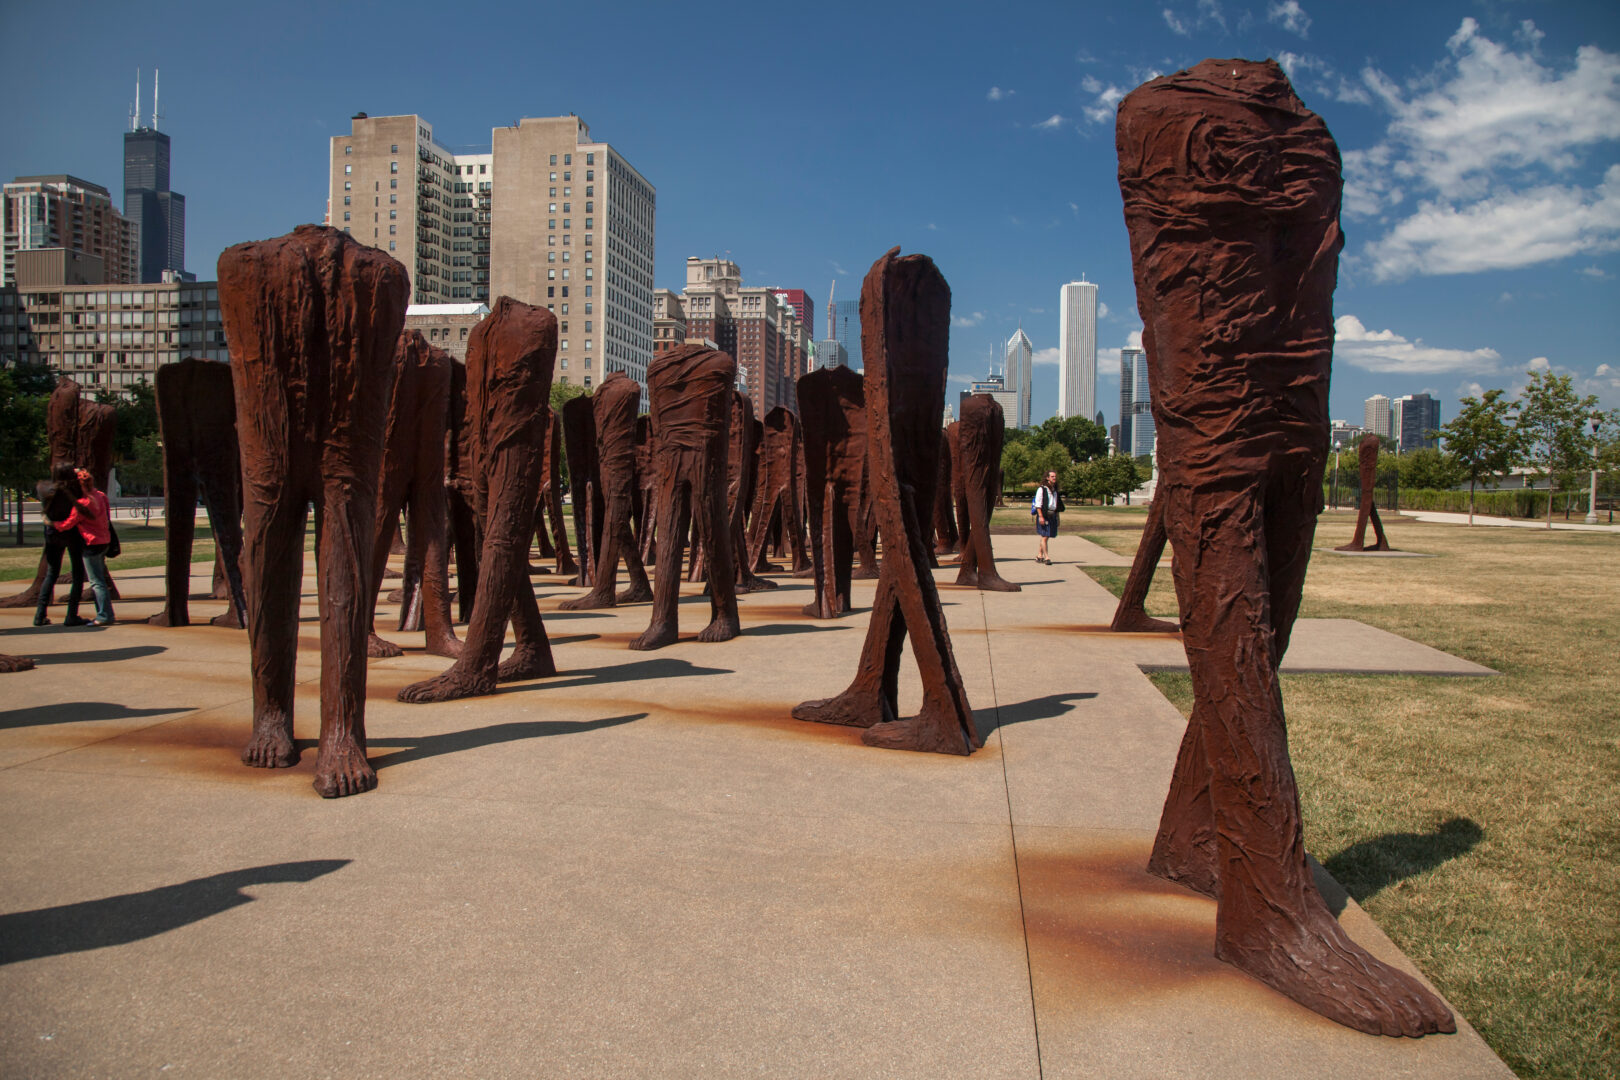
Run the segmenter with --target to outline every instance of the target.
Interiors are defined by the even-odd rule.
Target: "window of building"
[[[569,294],[569,287],[565,285],[561,287],[562,291],[561,294],[563,298],[567,298]],[[566,278],[566,271],[565,276]]]
[[[549,197],[554,199],[557,195],[557,190],[554,186],[549,189]]]
[[[557,155],[552,153],[550,156],[549,164],[554,166],[554,165],[558,164]]]
[[[561,305],[561,311],[564,316],[568,314],[569,305],[565,303]],[[562,329],[566,330],[566,323]]]
[[[555,294],[555,287],[548,287],[547,292],[548,298],[554,298]]]
[[[585,275],[586,279],[593,279],[594,275],[593,268],[587,267],[585,271]]]
[[[348,222],[351,218],[350,211],[344,211],[343,219]]]
[[[556,225],[556,219],[552,218],[553,219],[548,219],[548,229],[555,229]]]
[[[593,219],[591,218],[586,218],[585,226],[587,230],[594,229]]]
[[[584,346],[584,351],[592,351],[593,343],[591,339],[587,338],[585,341]]]
[[[390,179],[390,185],[391,189],[397,189],[398,185],[397,179]]]
[[[352,145],[346,145],[344,149],[346,155],[352,155]]]
[[[345,164],[345,174],[348,175],[352,174],[352,165]]]
[[[397,219],[397,210],[390,210],[390,220],[394,220]]]
[[[479,171],[480,175],[486,174],[487,170],[487,164],[480,163],[479,167]],[[465,330],[463,330],[463,335],[465,335]]]
[[[352,190],[352,182],[348,181],[344,181],[344,189],[346,192]]]
[[[563,228],[567,229],[571,228],[571,219],[565,218],[562,223]],[[566,210],[568,204],[564,204]]]
[[[552,213],[556,213],[557,209],[557,205],[554,201],[548,204],[548,210]]]
[[[397,226],[391,224],[389,228],[389,235],[397,235]]]
[[[567,280],[571,277],[571,272],[568,268],[564,268],[562,272],[562,276],[563,280]]]
[[[552,263],[556,262],[556,251],[549,251],[547,254],[547,259],[548,263]]]
[[[549,173],[549,181],[554,183],[558,180],[557,173],[553,171]]]
[[[351,196],[345,195],[343,201],[343,205],[347,206],[351,204]]]
[[[390,198],[390,204],[397,204],[397,195],[391,193]]]
[[[564,165],[571,165],[571,154],[564,154]]]
[[[555,269],[549,269],[547,273],[547,280],[556,280],[556,273]]]
[[[562,261],[567,262],[571,261],[571,253],[567,251],[563,252],[563,257]]]
[[[592,296],[593,292],[593,286],[587,285],[585,288],[585,296],[588,297]],[[588,279],[591,275],[587,272]]]
[[[396,249],[396,241],[390,240],[387,248],[391,251]]]
[[[390,154],[397,154],[399,150],[398,144],[391,144],[390,149]]]
[[[553,235],[548,235],[547,240],[548,246],[556,246],[556,237],[553,233]]]
[[[568,339],[564,338],[560,340],[559,346],[560,350],[568,350],[569,346]]]
[[[586,154],[586,161],[587,165],[593,165],[595,156],[594,152]]]

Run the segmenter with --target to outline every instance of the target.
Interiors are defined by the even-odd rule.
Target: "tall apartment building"
[[[687,261],[687,282],[681,298],[686,317],[686,339],[706,338],[734,357],[757,417],[780,404],[796,410],[796,382],[807,370],[810,343],[804,326],[771,287],[743,287],[740,266],[729,259],[690,257]]]
[[[374,117],[356,114],[350,135],[332,138],[328,221],[366,243],[392,251],[410,270],[413,303],[493,302],[502,295],[550,309],[560,320],[556,381],[590,387],[612,370],[622,370],[643,384],[653,352],[653,247],[655,191],[609,144],[592,141],[588,127],[576,116],[522,119],[518,124],[494,129],[489,152],[454,153],[434,138],[432,125],[418,115]]]
[[[1390,405],[1391,413],[1390,421],[1391,437],[1396,440],[1398,452],[1438,447],[1438,437],[1429,437],[1427,433],[1440,425],[1440,402],[1426,392],[1413,395],[1406,395],[1394,400]]]
[[[90,268],[91,263],[73,256],[86,256],[100,265],[84,274],[94,282],[127,283],[140,281],[138,224],[117,211],[106,188],[67,174],[18,177],[3,187],[3,264],[0,268],[0,286],[17,285],[17,254],[22,251],[61,249],[67,260]]]
[[[803,328],[807,340],[815,342],[814,327],[815,310],[814,303],[803,289],[778,289],[774,290],[779,300],[791,309]]]
[[[185,197],[170,189],[171,142],[169,135],[157,130],[157,110],[155,100],[151,126],[141,126],[137,115],[132,122],[132,130],[124,133],[124,216],[139,225],[139,281],[143,283],[162,282],[166,274],[185,278]]]
[[[654,339],[653,350],[654,356],[667,352],[686,342],[686,323],[685,310],[680,296],[667,289],[655,289],[653,305],[654,315]]]
[[[1004,370],[1007,389],[1012,394],[1013,407],[1006,415],[1005,422],[1007,427],[1026,429],[1031,426],[1032,384],[1032,367],[1033,345],[1021,326],[1007,342],[1004,349]]]
[[[861,330],[858,299],[836,301],[834,305],[835,312],[835,326],[829,328],[828,337],[836,339],[843,347],[847,358],[844,362],[849,367],[858,371],[864,370],[862,355]]]
[[[158,366],[188,357],[227,361],[228,355],[215,282],[170,281],[157,283],[75,284],[35,284],[20,288],[0,288],[0,364],[45,364],[88,388],[121,391],[139,382],[153,383]]]
[[[1393,438],[1391,400],[1383,395],[1374,395],[1364,401],[1364,419],[1363,426],[1366,431],[1387,439]]]
[[[1098,306],[1098,286],[1083,280],[1062,285],[1060,292],[1060,350],[1058,415],[1063,418],[1074,417],[1092,418],[1096,410],[1096,333]]]

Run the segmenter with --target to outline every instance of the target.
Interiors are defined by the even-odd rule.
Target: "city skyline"
[[[441,91],[404,62],[434,9],[404,3],[369,30],[363,46],[296,33],[298,23],[344,18],[344,10],[295,5],[285,13],[182,5],[161,27],[92,18],[74,32],[82,78],[54,79],[48,50],[25,50],[13,59],[17,104],[0,122],[0,177],[67,173],[116,191],[135,68],[163,69],[163,131],[173,137],[173,175],[187,193],[187,269],[207,280],[221,248],[323,218],[328,144],[356,111],[433,116],[439,136],[457,154],[488,147],[490,124],[576,112],[632,161],[659,193],[654,286],[678,289],[687,256],[736,258],[761,285],[854,296],[868,264],[893,244],[934,257],[953,289],[952,381],[958,388],[977,376],[986,347],[1006,341],[1021,323],[1033,346],[1033,423],[1056,411],[1058,320],[1052,290],[1084,269],[1099,288],[1097,401],[1109,415],[1117,398],[1119,351],[1139,339],[1133,285],[1114,171],[1112,106],[1140,81],[1216,54],[1278,57],[1308,105],[1323,115],[1344,153],[1347,182],[1331,413],[1353,421],[1369,393],[1432,393],[1450,416],[1460,395],[1497,385],[1515,392],[1532,366],[1567,372],[1610,407],[1620,405],[1616,279],[1619,273],[1620,18],[1609,5],[1439,4],[1402,10],[1394,25],[1323,5],[1220,4],[1173,1],[1162,9],[1023,8],[994,23],[829,5],[829,18],[857,17],[871,32],[761,58],[743,44],[795,24],[785,12],[766,15],[763,25],[684,28],[678,21],[629,18],[611,47],[629,58],[616,79],[601,79],[602,50],[557,49],[536,66],[522,40],[586,40],[600,28],[594,15],[496,5],[483,16],[511,29],[481,45],[478,95]],[[682,117],[705,107],[773,134],[771,153],[721,160],[661,105],[661,82],[633,62],[673,49],[736,57],[724,78],[683,83]],[[782,110],[783,87],[817,85],[815,109]],[[8,8],[0,26],[21,40],[23,11]]]

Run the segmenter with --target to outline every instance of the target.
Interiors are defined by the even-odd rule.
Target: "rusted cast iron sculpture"
[[[729,355],[694,344],[678,347],[655,358],[648,372],[654,438],[652,458],[658,481],[652,498],[657,513],[657,555],[652,616],[649,628],[629,644],[633,650],[651,650],[671,644],[677,639],[680,572],[688,527],[692,528],[715,568],[734,567],[725,483],[736,365]],[[704,642],[728,641],[740,632],[733,572],[716,572],[709,575],[711,622],[697,637]]]
[[[561,411],[562,430],[568,468],[572,516],[578,548],[578,572],[569,585],[592,587],[596,571],[595,561],[602,542],[604,505],[600,485],[593,397],[581,395],[565,402]]]
[[[943,611],[928,565],[921,522],[933,509],[948,353],[951,292],[931,259],[918,255],[901,258],[896,247],[876,262],[863,283],[860,310],[866,368],[865,397],[875,507],[886,546],[869,628],[854,681],[839,697],[800,704],[792,712],[798,719],[866,727],[862,741],[873,746],[966,755],[981,744],[954,657]],[[916,717],[898,718],[897,686],[903,643],[909,630],[921,677],[924,703]]]
[[[373,611],[401,511],[408,511],[405,586],[402,590],[402,622],[409,622],[412,608],[424,626],[427,653],[454,658],[462,647],[452,628],[448,576],[448,515],[445,487],[445,442],[451,384],[451,356],[429,343],[418,330],[401,334],[396,347],[395,376],[388,413],[378,495],[370,587]],[[403,650],[372,633],[368,638],[368,654],[373,657],[399,656]]]
[[[404,703],[429,703],[494,693],[497,682],[546,677],[556,672],[548,639],[528,576],[528,554],[545,466],[545,427],[549,414],[548,401],[558,340],[556,319],[548,310],[501,297],[468,337],[466,435],[474,484],[474,507],[483,525],[478,592],[457,663],[439,676],[406,686],[397,696]],[[513,626],[516,642],[511,657],[500,661],[508,620]]]
[[[563,437],[561,416],[547,405],[542,414],[542,427],[539,436],[543,457],[541,485],[534,517],[537,542],[541,559],[554,558],[556,574],[576,577],[581,572],[573,556],[566,530],[562,500]],[[550,568],[536,568],[530,572],[551,573]]]
[[[1295,620],[1318,512],[1329,423],[1328,396],[1342,183],[1338,148],[1321,120],[1305,108],[1274,61],[1209,60],[1135,89],[1118,109],[1119,176],[1130,240],[1161,460],[1155,502],[1162,500],[1195,696],[1149,869],[1218,899],[1215,955],[1324,1016],[1366,1032],[1413,1036],[1456,1028],[1448,1009],[1416,979],[1377,960],[1349,938],[1323,902],[1307,866],[1298,793],[1289,760],[1277,670]]]
[[[727,461],[727,493],[729,528],[737,593],[742,594],[777,589],[777,583],[756,574],[748,554],[747,517],[755,497],[759,437],[763,426],[754,418],[751,398],[739,391],[733,391],[730,439]]]
[[[656,518],[654,507],[657,479],[653,453],[654,440],[650,415],[638,415],[636,422],[634,447],[637,491],[635,506],[635,529],[640,557],[645,567],[655,566],[656,554],[654,539]]]
[[[1387,551],[1391,548],[1383,529],[1375,502],[1377,462],[1382,442],[1377,434],[1368,433],[1359,441],[1358,448],[1360,491],[1358,517],[1352,541],[1335,550],[1352,552],[1367,551]],[[1365,545],[1365,534],[1369,519],[1374,529],[1376,539],[1373,545]]]
[[[565,610],[593,609],[650,600],[653,594],[631,526],[633,505],[638,485],[636,430],[641,387],[621,372],[613,372],[597,388],[591,397],[574,400],[587,402],[592,407],[595,442],[591,455],[596,471],[595,488],[601,495],[600,545],[591,561],[595,580],[591,592],[558,605]],[[616,594],[618,563],[622,557],[631,580],[624,592]]]
[[[76,381],[61,375],[52,393],[47,408],[47,438],[50,454],[49,469],[63,463],[89,469],[98,489],[105,491],[112,465],[116,413],[113,406],[87,400]],[[0,599],[0,607],[36,607],[46,570],[46,559],[42,553],[34,580],[24,592]],[[120,598],[109,574],[112,600]]]
[[[863,481],[867,468],[867,409],[862,375],[843,365],[814,370],[799,379],[797,389],[805,451],[807,504],[815,585],[814,599],[803,608],[804,614],[818,618],[832,618],[849,610],[855,539],[861,528]]]
[[[199,495],[203,498],[216,548],[215,572],[226,577],[228,609],[210,621],[215,625],[240,628],[246,625],[246,603],[240,574],[242,494],[234,392],[230,367],[220,362],[189,358],[158,367],[155,378],[155,395],[163,453],[165,524],[165,600],[164,609],[147,620],[155,626],[189,626],[189,596],[196,507]]]
[[[471,434],[467,427],[467,369],[464,361],[452,359],[445,443],[446,470],[445,485],[449,526],[456,568],[457,621],[464,623],[470,620],[478,584],[478,559],[482,544],[480,520],[474,506],[476,486],[471,451]],[[409,593],[401,615],[411,610]],[[416,629],[403,624],[399,629]]]
[[[957,424],[958,458],[952,475],[960,473],[960,505],[965,506],[965,529],[956,584],[975,587],[985,591],[1019,592],[1022,587],[1004,579],[996,569],[989,527],[992,512],[1000,487],[1000,464],[1004,434],[1004,419],[1001,405],[987,394],[973,394],[962,403],[962,419]]]
[[[1113,632],[1176,632],[1177,624],[1149,617],[1145,611],[1145,600],[1166,543],[1163,500],[1156,498],[1149,504],[1149,512],[1129,574],[1110,626]]]
[[[384,252],[360,244],[334,228],[301,225],[289,235],[228,248],[218,262],[220,308],[230,343],[244,489],[243,574],[247,605],[254,702],[253,732],[241,759],[257,767],[288,767],[299,758],[293,739],[294,676],[307,509],[315,503],[321,644],[321,728],[314,786],[326,798],[371,790],[377,779],[365,756],[364,705],[377,487],[397,343],[409,294],[405,269]]]
[[[951,554],[959,551],[961,538],[955,514],[955,480],[954,462],[957,455],[955,423],[940,431],[940,462],[933,517],[935,525],[935,551],[937,555]]]
[[[767,542],[773,538],[772,525],[776,525],[775,538],[779,540],[785,534],[792,557],[792,572],[797,573],[814,567],[804,541],[798,490],[801,484],[802,436],[798,417],[784,406],[777,406],[768,412],[762,423],[764,434],[759,453],[758,480],[748,543],[754,569],[762,571],[781,569],[766,561]]]
[[[0,673],[13,673],[35,669],[35,661],[30,658],[4,654],[0,654]]]

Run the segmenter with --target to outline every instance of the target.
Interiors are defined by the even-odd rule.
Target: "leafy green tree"
[[[1424,447],[1400,455],[1396,460],[1399,482],[1404,489],[1419,489],[1446,490],[1461,482],[1463,476],[1452,455],[1436,448]]]
[[[1014,489],[1034,481],[1036,477],[1035,453],[1027,440],[1021,440],[1004,446],[1001,464],[1004,486],[1009,489]]]
[[[1090,420],[1080,417],[1061,418],[1055,416],[1047,419],[1031,436],[1044,445],[1054,442],[1061,444],[1066,450],[1071,460],[1077,462],[1084,462],[1107,454],[1108,440],[1106,429]]]
[[[8,369],[0,369],[0,485],[15,495],[17,509],[15,544],[21,547],[25,542],[22,509],[25,500],[33,496],[33,486],[48,474],[48,446],[46,423],[49,395],[54,387],[55,377],[48,368],[40,365],[21,365]]]
[[[550,406],[559,413],[566,402],[589,393],[588,389],[576,384],[553,381],[550,392]]]
[[[148,496],[163,490],[163,454],[159,436],[154,433],[141,436],[135,441],[133,453],[121,469],[122,482],[127,489]]]
[[[1469,526],[1473,524],[1476,488],[1481,481],[1501,477],[1511,470],[1520,458],[1519,432],[1509,422],[1512,407],[1501,388],[1484,391],[1480,399],[1468,396],[1461,399],[1461,410],[1455,419],[1441,427],[1439,433],[1461,476],[1469,485]]]
[[[1574,390],[1570,376],[1533,370],[1528,373],[1530,381],[1519,403],[1515,427],[1528,462],[1535,472],[1549,480],[1547,527],[1552,528],[1552,491],[1567,491],[1576,486],[1578,477],[1592,467],[1594,439],[1588,423],[1597,412],[1598,399],[1592,395],[1581,397]]]

